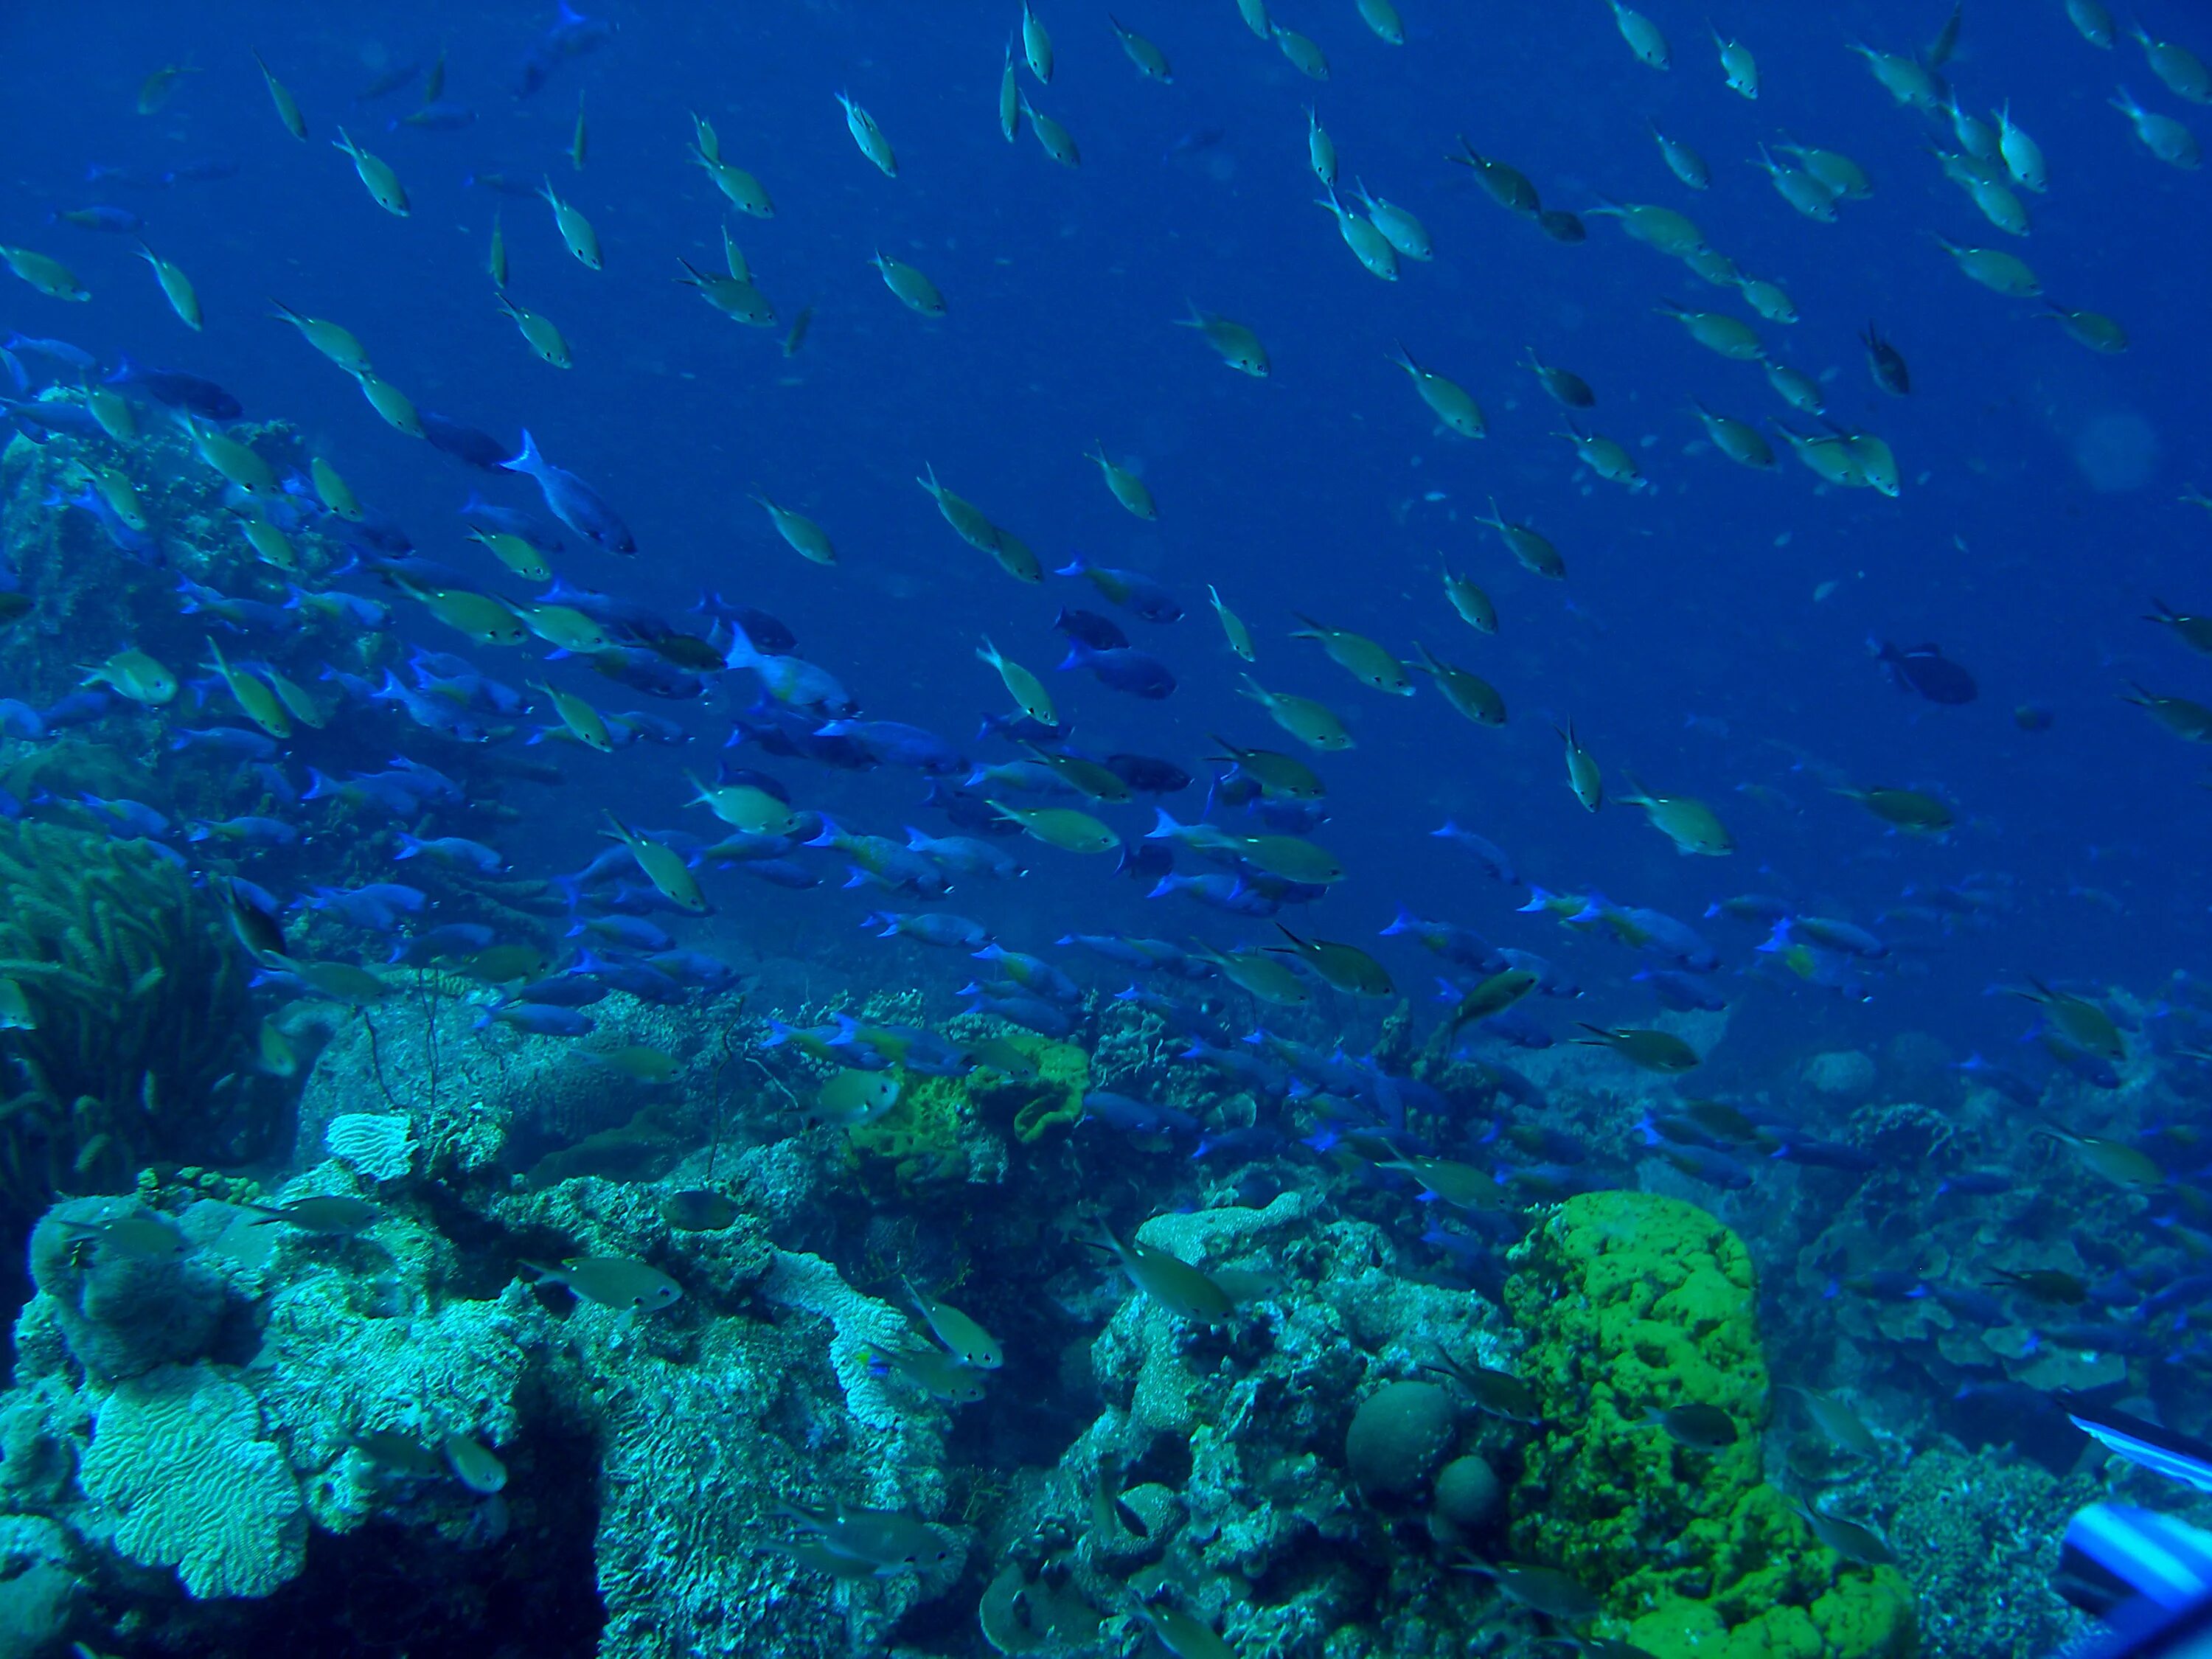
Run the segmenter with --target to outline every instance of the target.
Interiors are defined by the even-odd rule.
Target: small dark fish
[[[1100,1122],[1121,1132],[1138,1133],[1173,1130],[1186,1133],[1194,1133],[1200,1127],[1196,1119],[1178,1109],[1135,1099],[1114,1091],[1096,1090],[1086,1092],[1083,1099],[1083,1121]]]
[[[799,641],[794,631],[773,615],[750,606],[728,603],[717,593],[705,593],[694,611],[740,630],[757,651],[769,654],[791,654],[796,652]]]
[[[2003,1269],[1994,1269],[1990,1285],[2013,1287],[2033,1300],[2061,1305],[2077,1305],[2087,1300],[2088,1286],[2077,1276],[2060,1269],[2038,1268],[2018,1273]]]
[[[1182,135],[1170,144],[1162,155],[1162,165],[1171,163],[1178,157],[1210,149],[1222,143],[1226,137],[1225,130],[1218,128],[1206,128]]]
[[[1670,1145],[1658,1148],[1659,1154],[1680,1171],[1699,1181],[1733,1190],[1741,1190],[1752,1185],[1752,1170],[1738,1158],[1717,1148],[1692,1145]]]
[[[1528,1383],[1513,1374],[1463,1362],[1440,1347],[1437,1350],[1438,1364],[1422,1367],[1459,1382],[1477,1409],[1491,1415],[1533,1426],[1540,1426],[1544,1421],[1539,1401]]]
[[[428,410],[417,410],[424,437],[434,448],[470,466],[491,472],[505,469],[511,448],[496,438],[480,430]]]
[[[1510,858],[1497,844],[1474,832],[1461,828],[1455,820],[1448,819],[1441,828],[1430,833],[1432,836],[1450,841],[1463,848],[1475,857],[1492,878],[1508,885],[1520,885],[1520,881]]]
[[[1173,849],[1165,843],[1146,839],[1122,842],[1115,873],[1134,879],[1158,883],[1172,876],[1174,863]]]
[[[912,768],[929,775],[965,775],[971,763],[946,740],[925,728],[896,721],[841,720],[826,722],[817,729],[817,736],[848,738],[865,748],[877,763]]]
[[[78,209],[54,210],[48,216],[48,224],[64,222],[83,228],[113,234],[135,234],[143,228],[143,217],[128,210],[110,205],[95,204]]]
[[[537,199],[539,195],[539,185],[533,180],[524,177],[496,172],[470,173],[463,180],[465,187],[481,187],[499,194],[522,198]]]
[[[1956,0],[1945,22],[1926,50],[1923,59],[1929,69],[1940,69],[1949,61],[1956,49],[1962,25],[1962,0]]]
[[[238,399],[213,382],[180,371],[139,365],[126,355],[120,358],[118,370],[105,378],[105,385],[137,386],[166,406],[186,410],[212,421],[225,422],[238,419],[244,411]]]
[[[1870,1152],[1841,1143],[1786,1134],[1780,1147],[1771,1155],[1776,1158],[1808,1165],[1865,1174],[1880,1167],[1881,1159]]]
[[[1886,641],[1869,641],[1869,649],[1886,667],[1894,685],[1936,703],[1954,707],[1972,702],[1978,696],[1978,685],[1968,671],[1945,657],[1940,647],[1926,643],[1900,649]]]
[[[1971,1170],[1959,1172],[1940,1180],[1936,1190],[1939,1196],[1954,1193],[1977,1196],[1993,1195],[2012,1190],[2020,1184],[2020,1178],[2008,1170]]]
[[[1264,1158],[1284,1146],[1282,1134],[1267,1125],[1254,1124],[1202,1133],[1191,1156],[1194,1161],[1225,1153],[1234,1158]]]
[[[563,975],[526,983],[513,994],[514,1000],[539,1006],[576,1008],[595,1005],[611,993],[608,987],[590,976]]]
[[[575,1010],[523,1003],[510,1003],[479,1016],[475,1029],[483,1030],[495,1021],[532,1035],[571,1037],[589,1035],[596,1027],[596,1020]]]
[[[1875,325],[1869,323],[1860,337],[1866,348],[1869,370],[1878,386],[1895,396],[1909,395],[1911,388],[1910,371],[1905,361],[1895,347],[1882,337]]]
[[[406,86],[422,72],[424,67],[420,58],[412,58],[387,67],[371,78],[355,95],[355,103],[364,104],[377,100]]]
[[[1978,1054],[1972,1054],[1954,1068],[1980,1086],[1994,1091],[2021,1107],[2033,1111],[2041,1105],[2043,1088],[2009,1068],[1985,1060]]]
[[[1163,700],[1174,691],[1177,682],[1166,664],[1147,652],[1128,647],[1096,650],[1079,640],[1073,641],[1067,658],[1059,666],[1064,671],[1079,667],[1088,668],[1103,685],[1147,700]]]
[[[1840,1281],[1840,1287],[1873,1300],[1896,1302],[1921,1299],[1931,1294],[1929,1286],[1917,1273],[1900,1269],[1880,1269]]]
[[[264,1222],[281,1222],[305,1231],[350,1237],[358,1234],[380,1218],[381,1212],[365,1200],[341,1194],[304,1197],[278,1206],[247,1206]]]
[[[217,180],[235,176],[240,170],[240,163],[234,159],[225,157],[209,157],[185,162],[161,174],[160,182],[166,186],[181,183]]]
[[[1469,1559],[1460,1564],[1460,1569],[1492,1578],[1506,1598],[1553,1620],[1577,1625],[1595,1617],[1603,1609],[1596,1595],[1569,1573],[1551,1567],[1509,1562],[1486,1563]]]
[[[1177,793],[1189,787],[1193,781],[1189,774],[1170,761],[1141,754],[1115,753],[1106,756],[1103,764],[1133,791],[1143,793],[1161,794]]]
[[[427,102],[404,116],[397,118],[388,125],[388,131],[404,125],[428,131],[459,131],[474,124],[477,118],[476,109],[454,100],[441,100],[434,102]]]
[[[1857,1522],[1815,1510],[1793,1499],[1790,1505],[1822,1543],[1844,1558],[1867,1566],[1893,1565],[1896,1558],[1886,1541],[1874,1530]]]
[[[1714,1453],[1735,1443],[1740,1434],[1735,1419],[1722,1407],[1692,1401],[1667,1408],[1651,1407],[1640,1421],[1644,1425],[1662,1427],[1680,1443],[1696,1450]]]
[[[1116,623],[1097,613],[1076,607],[1062,606],[1052,626],[1075,641],[1096,650],[1109,650],[1127,647],[1131,641]]]
[[[438,1454],[423,1446],[415,1436],[396,1430],[379,1430],[353,1436],[354,1447],[374,1462],[395,1473],[418,1479],[442,1478],[447,1469]]]
[[[222,884],[222,890],[234,933],[250,952],[258,957],[285,957],[288,949],[282,926],[276,915],[244,890],[244,884],[232,880]]]
[[[83,182],[94,185],[112,185],[137,189],[155,189],[161,187],[166,181],[164,176],[127,167],[94,162],[87,166]]]
[[[1632,975],[1633,981],[1645,985],[1666,1007],[1677,1011],[1698,1010],[1716,1012],[1728,1006],[1725,995],[1703,978],[1670,969],[1646,969]]]
[[[1150,623],[1166,623],[1179,620],[1184,613],[1181,605],[1161,583],[1138,571],[1094,566],[1079,556],[1055,572],[1060,574],[1086,577],[1103,597]]]
[[[945,812],[955,825],[973,834],[998,836],[1019,836],[1022,832],[1019,824],[1005,817],[987,796],[948,786],[940,779],[933,781],[925,804]]]
[[[2050,730],[2056,720],[2053,711],[2040,705],[2025,703],[2017,706],[2013,712],[2013,720],[2017,728],[2026,732],[2039,733]]]

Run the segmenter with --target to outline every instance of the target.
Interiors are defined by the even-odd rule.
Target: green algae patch
[[[1578,1195],[1560,1206],[1520,1249],[1505,1297],[1528,1342],[1519,1369],[1539,1396],[1547,1430],[1529,1445],[1511,1500],[1514,1558],[1565,1569],[1598,1595],[1617,1632],[1662,1659],[1905,1659],[1915,1648],[1911,1593],[1899,1573],[1851,1565],[1820,1544],[1762,1475],[1759,1437],[1768,1411],[1768,1379],[1756,1324],[1756,1273],[1743,1243],[1721,1222],[1692,1204],[1660,1195],[1617,1191]],[[1733,1443],[1705,1449],[1683,1443],[1647,1416],[1686,1405],[1717,1408],[1735,1425]]]
[[[985,1066],[962,1077],[927,1076],[894,1067],[901,1086],[898,1102],[882,1118],[850,1131],[848,1155],[863,1175],[888,1173],[902,1191],[937,1180],[964,1166],[963,1139],[978,1124],[1008,1131],[1024,1144],[1066,1129],[1079,1119],[1090,1076],[1090,1056],[1080,1046],[1018,1032],[1003,1039],[1036,1065],[1034,1079],[1012,1079]]]

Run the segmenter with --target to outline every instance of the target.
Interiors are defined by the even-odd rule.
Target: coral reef
[[[1025,1146],[1054,1133],[1063,1133],[1081,1118],[1083,1097],[1090,1085],[1090,1057],[1082,1047],[980,1021],[954,1023],[948,1034],[957,1038],[988,1034],[1005,1042],[1036,1066],[1035,1078],[1013,1078],[986,1067],[959,1077],[918,1073],[902,1066],[892,1068],[901,1085],[898,1100],[884,1116],[849,1131],[849,1158],[866,1183],[884,1180],[900,1194],[951,1182],[989,1182],[1003,1179],[1010,1152],[1007,1139]]]
[[[371,1181],[395,1180],[407,1174],[411,1165],[413,1146],[411,1121],[404,1115],[392,1113],[349,1113],[332,1117],[325,1131],[325,1142],[331,1154]]]
[[[1470,1629],[1497,1611],[1496,1595],[1473,1578],[1439,1571],[1425,1480],[1404,1482],[1400,1494],[1365,1496],[1347,1452],[1356,1401],[1377,1397],[1416,1401],[1409,1435],[1374,1434],[1391,1459],[1407,1457],[1425,1472],[1484,1431],[1438,1387],[1410,1376],[1440,1347],[1463,1357],[1497,1355],[1496,1312],[1460,1291],[1416,1282],[1387,1234],[1362,1220],[1326,1218],[1312,1194],[1291,1190],[1261,1209],[1233,1205],[1152,1218],[1135,1237],[1213,1274],[1243,1299],[1232,1324],[1212,1330],[1187,1322],[1142,1293],[1121,1298],[1118,1283],[1097,1291],[1111,1311],[1088,1357],[1106,1406],[1048,1475],[1023,1478],[985,1535],[1014,1565],[988,1589],[979,1610],[987,1637],[1000,1652],[1052,1651],[1094,1640],[1103,1625],[1139,1627],[1139,1602],[1164,1595],[1170,1608],[1218,1630],[1238,1652],[1459,1655]],[[1374,1421],[1357,1436],[1364,1460]]]
[[[1973,1456],[1939,1445],[1917,1452],[1891,1482],[1894,1506],[1889,1534],[1918,1592],[1923,1649],[1933,1659],[1982,1659],[1982,1656],[2057,1654],[2089,1632],[2092,1621],[2064,1602],[2052,1587],[2060,1553],[2051,1517],[2070,1515],[2106,1496],[2097,1479],[2077,1474],[2062,1481],[2033,1462],[1985,1454]]]
[[[29,1252],[33,1279],[73,1358],[94,1377],[110,1381],[144,1373],[164,1364],[195,1360],[210,1352],[224,1311],[227,1289],[219,1273],[176,1233],[174,1249],[165,1246],[157,1233],[151,1244],[136,1245],[106,1229],[160,1224],[132,1198],[92,1198],[65,1200],[49,1212],[33,1231]]]
[[[268,1596],[300,1570],[310,1527],[329,1535],[394,1527],[459,1545],[447,1590],[466,1599],[470,1549],[546,1519],[557,1461],[578,1448],[597,1462],[598,1511],[570,1517],[594,1532],[608,1654],[635,1656],[744,1649],[774,1631],[785,1652],[830,1655],[869,1639],[958,1577],[960,1552],[930,1575],[792,1597],[800,1565],[776,1548],[779,1501],[930,1511],[945,1501],[943,1407],[888,1390],[866,1371],[862,1344],[901,1339],[907,1323],[897,1310],[852,1291],[826,1261],[771,1250],[745,1203],[723,1230],[678,1231],[660,1216],[663,1187],[586,1177],[496,1196],[485,1221],[518,1256],[620,1255],[659,1261],[686,1289],[675,1308],[644,1316],[530,1290],[498,1263],[459,1249],[422,1209],[396,1192],[359,1234],[313,1232],[181,1192],[175,1253],[127,1257],[104,1224],[149,1215],[131,1200],[72,1200],[41,1224],[42,1289],[18,1321],[18,1386],[0,1401],[0,1525],[55,1526],[57,1572],[81,1556],[172,1569],[186,1602]],[[273,1194],[279,1203],[357,1191],[348,1166],[333,1159]],[[453,1479],[444,1462],[459,1442],[515,1473]],[[136,1321],[168,1303],[167,1326]]]
[[[1528,1448],[1512,1500],[1516,1559],[1564,1570],[1595,1594],[1629,1639],[1657,1656],[1905,1656],[1914,1645],[1911,1593],[1895,1568],[1851,1565],[1817,1542],[1761,1472],[1760,1433],[1767,1412],[1767,1375],[1757,1331],[1755,1273],[1741,1239],[1704,1210],[1662,1195],[1613,1190],[1578,1195],[1558,1207],[1521,1248],[1507,1299],[1528,1340],[1522,1370],[1540,1401],[1547,1429]],[[1726,1441],[1706,1418],[1682,1419],[1686,1407],[1726,1413]]]
[[[38,1659],[58,1650],[87,1595],[87,1587],[79,1571],[79,1554],[64,1528],[40,1516],[0,1516],[0,1659]]]
[[[91,1442],[79,1474],[87,1497],[112,1518],[114,1547],[126,1558],[147,1565],[173,1567],[188,1595],[198,1599],[264,1596],[298,1573],[303,1563],[306,1527],[298,1484],[277,1448],[263,1436],[260,1408],[253,1395],[211,1366],[167,1366],[119,1384],[99,1404]],[[97,1515],[85,1523],[88,1534],[96,1536],[104,1522]]]

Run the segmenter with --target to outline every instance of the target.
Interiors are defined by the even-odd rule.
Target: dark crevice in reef
[[[163,1627],[161,1651],[171,1659],[232,1659],[246,1654],[283,1654],[286,1659],[362,1659],[365,1655],[410,1659],[491,1659],[499,1655],[528,1655],[532,1659],[592,1659],[605,1618],[596,1589],[594,1546],[598,1521],[595,1448],[590,1437],[558,1420],[536,1418],[525,1426],[526,1456],[509,1453],[510,1484],[482,1513],[485,1534],[495,1529],[497,1507],[505,1508],[505,1531],[475,1548],[426,1528],[379,1520],[342,1535],[312,1530],[302,1575],[264,1601],[191,1603]]]

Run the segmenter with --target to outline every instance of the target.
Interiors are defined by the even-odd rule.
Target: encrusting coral
[[[1528,1340],[1519,1369],[1539,1398],[1546,1429],[1528,1445],[1512,1500],[1515,1559],[1563,1570],[1596,1595],[1621,1635],[1662,1659],[1900,1659],[1915,1650],[1911,1590],[1893,1567],[1851,1565],[1816,1540],[1782,1494],[1762,1480],[1759,1435],[1767,1413],[1767,1375],[1756,1325],[1756,1283],[1751,1256],[1734,1231],[1694,1205],[1658,1194],[1610,1190],[1570,1198],[1520,1247],[1507,1301]],[[1684,1407],[1715,1408],[1734,1426],[1724,1444],[1710,1414],[1686,1419]]]

